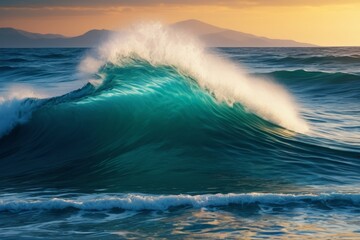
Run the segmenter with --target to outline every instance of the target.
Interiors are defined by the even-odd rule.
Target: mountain
[[[314,47],[315,45],[288,40],[272,39],[218,27],[196,20],[186,20],[170,25],[171,28],[190,33],[198,37],[209,47]],[[92,47],[96,46],[114,32],[109,30],[91,30],[79,36],[71,37],[67,37],[57,34],[45,34],[33,33],[12,28],[0,28],[0,48],[16,48],[59,47]]]
[[[112,33],[112,31],[106,30],[91,30],[82,35],[74,37],[66,37],[61,35],[55,34],[41,34],[28,32],[12,28],[0,28],[0,48],[30,48],[45,47],[43,48],[52,47],[92,47],[98,44]]]
[[[175,23],[169,26],[171,27],[178,30],[182,30],[190,33],[194,35],[199,36],[203,35],[217,33],[225,30],[227,29],[220,28],[203,22],[193,19],[189,19],[191,20],[187,20]]]
[[[198,37],[210,47],[315,47],[316,45],[306,43],[302,43],[291,40],[272,39],[258,36],[250,34],[227,29],[222,28],[211,25],[197,20],[193,19],[175,23],[170,26],[173,28],[194,34]]]

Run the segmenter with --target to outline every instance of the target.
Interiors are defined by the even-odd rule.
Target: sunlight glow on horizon
[[[56,33],[71,36],[79,35],[91,29],[116,29],[125,27],[134,22],[148,20],[157,20],[169,23],[190,19],[196,19],[216,26],[271,38],[282,39],[290,39],[301,42],[310,43],[322,46],[360,46],[360,3],[355,1],[345,4],[311,5],[259,5],[248,7],[235,7],[231,5],[196,5],[188,3],[181,5],[174,4],[170,5],[160,4],[132,6],[82,6],[21,7],[0,7],[0,27],[12,27],[28,31],[42,33]]]

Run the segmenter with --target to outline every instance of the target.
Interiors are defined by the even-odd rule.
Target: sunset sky
[[[325,46],[360,46],[360,0],[243,0],[187,0],[183,1],[177,0],[98,0],[0,0],[0,27],[12,27],[34,32],[45,33],[58,33],[70,36],[79,35],[91,29],[117,29],[138,21],[149,20],[158,20],[168,23],[189,19],[197,19],[218,26],[272,38],[289,39]]]

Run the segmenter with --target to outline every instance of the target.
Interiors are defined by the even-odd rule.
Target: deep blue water
[[[247,74],[239,76],[239,88],[226,82],[232,77],[227,68],[213,67],[214,75],[197,75],[171,62],[153,62],[138,53],[126,59],[105,61],[97,71],[84,75],[82,63],[93,50],[87,49],[0,49],[0,239],[59,239],[72,238],[107,239],[152,237],[159,238],[258,238],[277,237],[360,238],[360,48],[226,48],[208,50],[211,54],[244,69]],[[302,131],[287,118],[287,110],[278,105],[281,93],[267,87],[267,81],[283,87],[291,98],[298,114],[296,120],[307,125],[309,129]],[[215,83],[206,82],[206,76],[224,76]],[[258,89],[263,86],[272,94],[266,99]],[[243,93],[242,76],[249,81],[249,89]],[[192,59],[190,69],[203,59]],[[252,83],[261,78],[261,83]],[[204,81],[197,79],[204,76]]]

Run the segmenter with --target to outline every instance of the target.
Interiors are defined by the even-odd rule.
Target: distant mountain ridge
[[[316,47],[316,45],[306,43],[302,43],[291,40],[273,39],[258,36],[250,34],[227,29],[214,26],[194,19],[190,19],[173,24],[172,27],[178,29],[186,31],[197,36],[210,47]]]
[[[169,27],[193,34],[203,41],[208,47],[315,47],[315,45],[304,43],[302,43],[291,40],[272,39],[218,27],[196,20],[191,19],[183,21],[170,25]],[[110,34],[115,33],[114,31],[102,29],[103,30],[91,30],[81,35],[73,37],[68,37],[58,34],[46,34],[34,33],[12,28],[0,28],[0,48],[18,48],[65,47],[95,47],[102,41],[107,38]]]
[[[12,28],[0,28],[0,48],[25,48],[56,47],[93,47],[97,45],[114,31],[106,30],[91,30],[87,32],[82,35],[74,37],[67,37],[57,34],[45,34],[33,33],[25,31]]]

